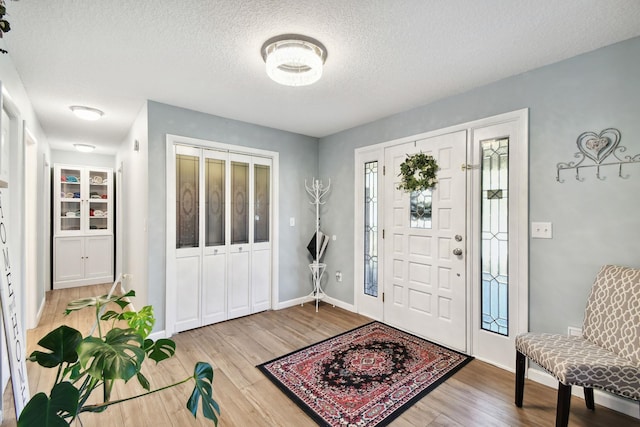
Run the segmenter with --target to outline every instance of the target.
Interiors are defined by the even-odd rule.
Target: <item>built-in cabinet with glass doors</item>
[[[54,189],[54,211],[53,215],[54,231],[54,289],[88,285],[113,281],[113,169],[55,164],[53,177]]]

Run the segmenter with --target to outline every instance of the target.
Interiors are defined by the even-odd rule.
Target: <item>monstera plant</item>
[[[76,300],[68,304],[65,315],[84,309],[94,309],[97,328],[84,338],[79,331],[64,325],[52,331],[37,343],[46,351],[34,351],[28,359],[46,368],[57,368],[55,380],[49,395],[42,392],[35,394],[23,409],[18,421],[18,427],[69,426],[85,412],[103,412],[110,406],[161,391],[189,381],[194,381],[194,389],[185,405],[195,417],[201,402],[203,416],[217,425],[220,409],[212,394],[213,369],[208,363],[198,362],[195,366],[193,375],[181,381],[152,391],[149,382],[141,371],[144,361],[149,358],[157,363],[174,356],[176,347],[175,342],[169,339],[152,340],[148,338],[155,322],[152,306],[145,306],[138,312],[124,310],[130,303],[128,298],[136,295],[133,290],[122,296],[103,296]],[[111,393],[115,383],[121,380],[126,382],[135,377],[146,392],[134,396],[111,401]],[[101,392],[100,403],[87,404],[94,392]],[[114,306],[115,310],[105,311],[108,305]]]

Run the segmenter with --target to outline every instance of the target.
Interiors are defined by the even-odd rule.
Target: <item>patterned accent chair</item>
[[[522,408],[526,359],[530,359],[554,376],[559,382],[557,399],[556,426],[567,426],[570,408],[571,390],[572,385],[584,387],[584,395],[587,408],[595,410],[593,389],[597,388],[636,401],[640,401],[640,269],[606,265],[598,273],[587,302],[582,337],[543,333],[525,333],[516,337],[516,370],[515,405]]]

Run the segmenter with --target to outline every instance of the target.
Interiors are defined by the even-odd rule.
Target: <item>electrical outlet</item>
[[[340,271],[336,271],[336,281],[338,282],[342,282],[342,272]]]
[[[533,238],[548,239],[552,239],[552,224],[549,222],[531,222],[531,237]]]
[[[582,329],[580,328],[568,326],[568,335],[571,336],[582,336]]]

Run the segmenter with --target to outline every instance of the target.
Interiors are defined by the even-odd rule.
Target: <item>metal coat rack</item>
[[[600,180],[606,179],[600,176],[600,168],[608,166],[618,166],[618,177],[625,179],[630,177],[627,175],[623,175],[622,169],[624,165],[636,163],[640,163],[640,154],[634,155],[623,155],[626,151],[626,147],[620,146],[621,134],[619,130],[615,128],[606,128],[598,134],[594,132],[585,132],[579,135],[576,142],[579,151],[573,156],[579,160],[571,162],[561,162],[557,164],[557,171],[556,180],[561,183],[565,182],[560,176],[560,170],[566,170],[575,169],[575,179],[582,182],[585,179],[580,176],[580,170],[588,168],[596,168],[596,177]]]
[[[323,199],[329,191],[331,184],[330,179],[326,188],[321,181],[314,178],[310,187],[305,179],[305,189],[312,199],[311,204],[315,205],[316,210],[315,255],[314,261],[309,266],[312,276],[313,286],[313,290],[308,297],[315,299],[316,313],[318,310],[319,301],[327,296],[322,288],[322,278],[326,269],[326,264],[320,262],[321,252],[321,241],[319,241],[320,233],[320,206],[326,203]]]

